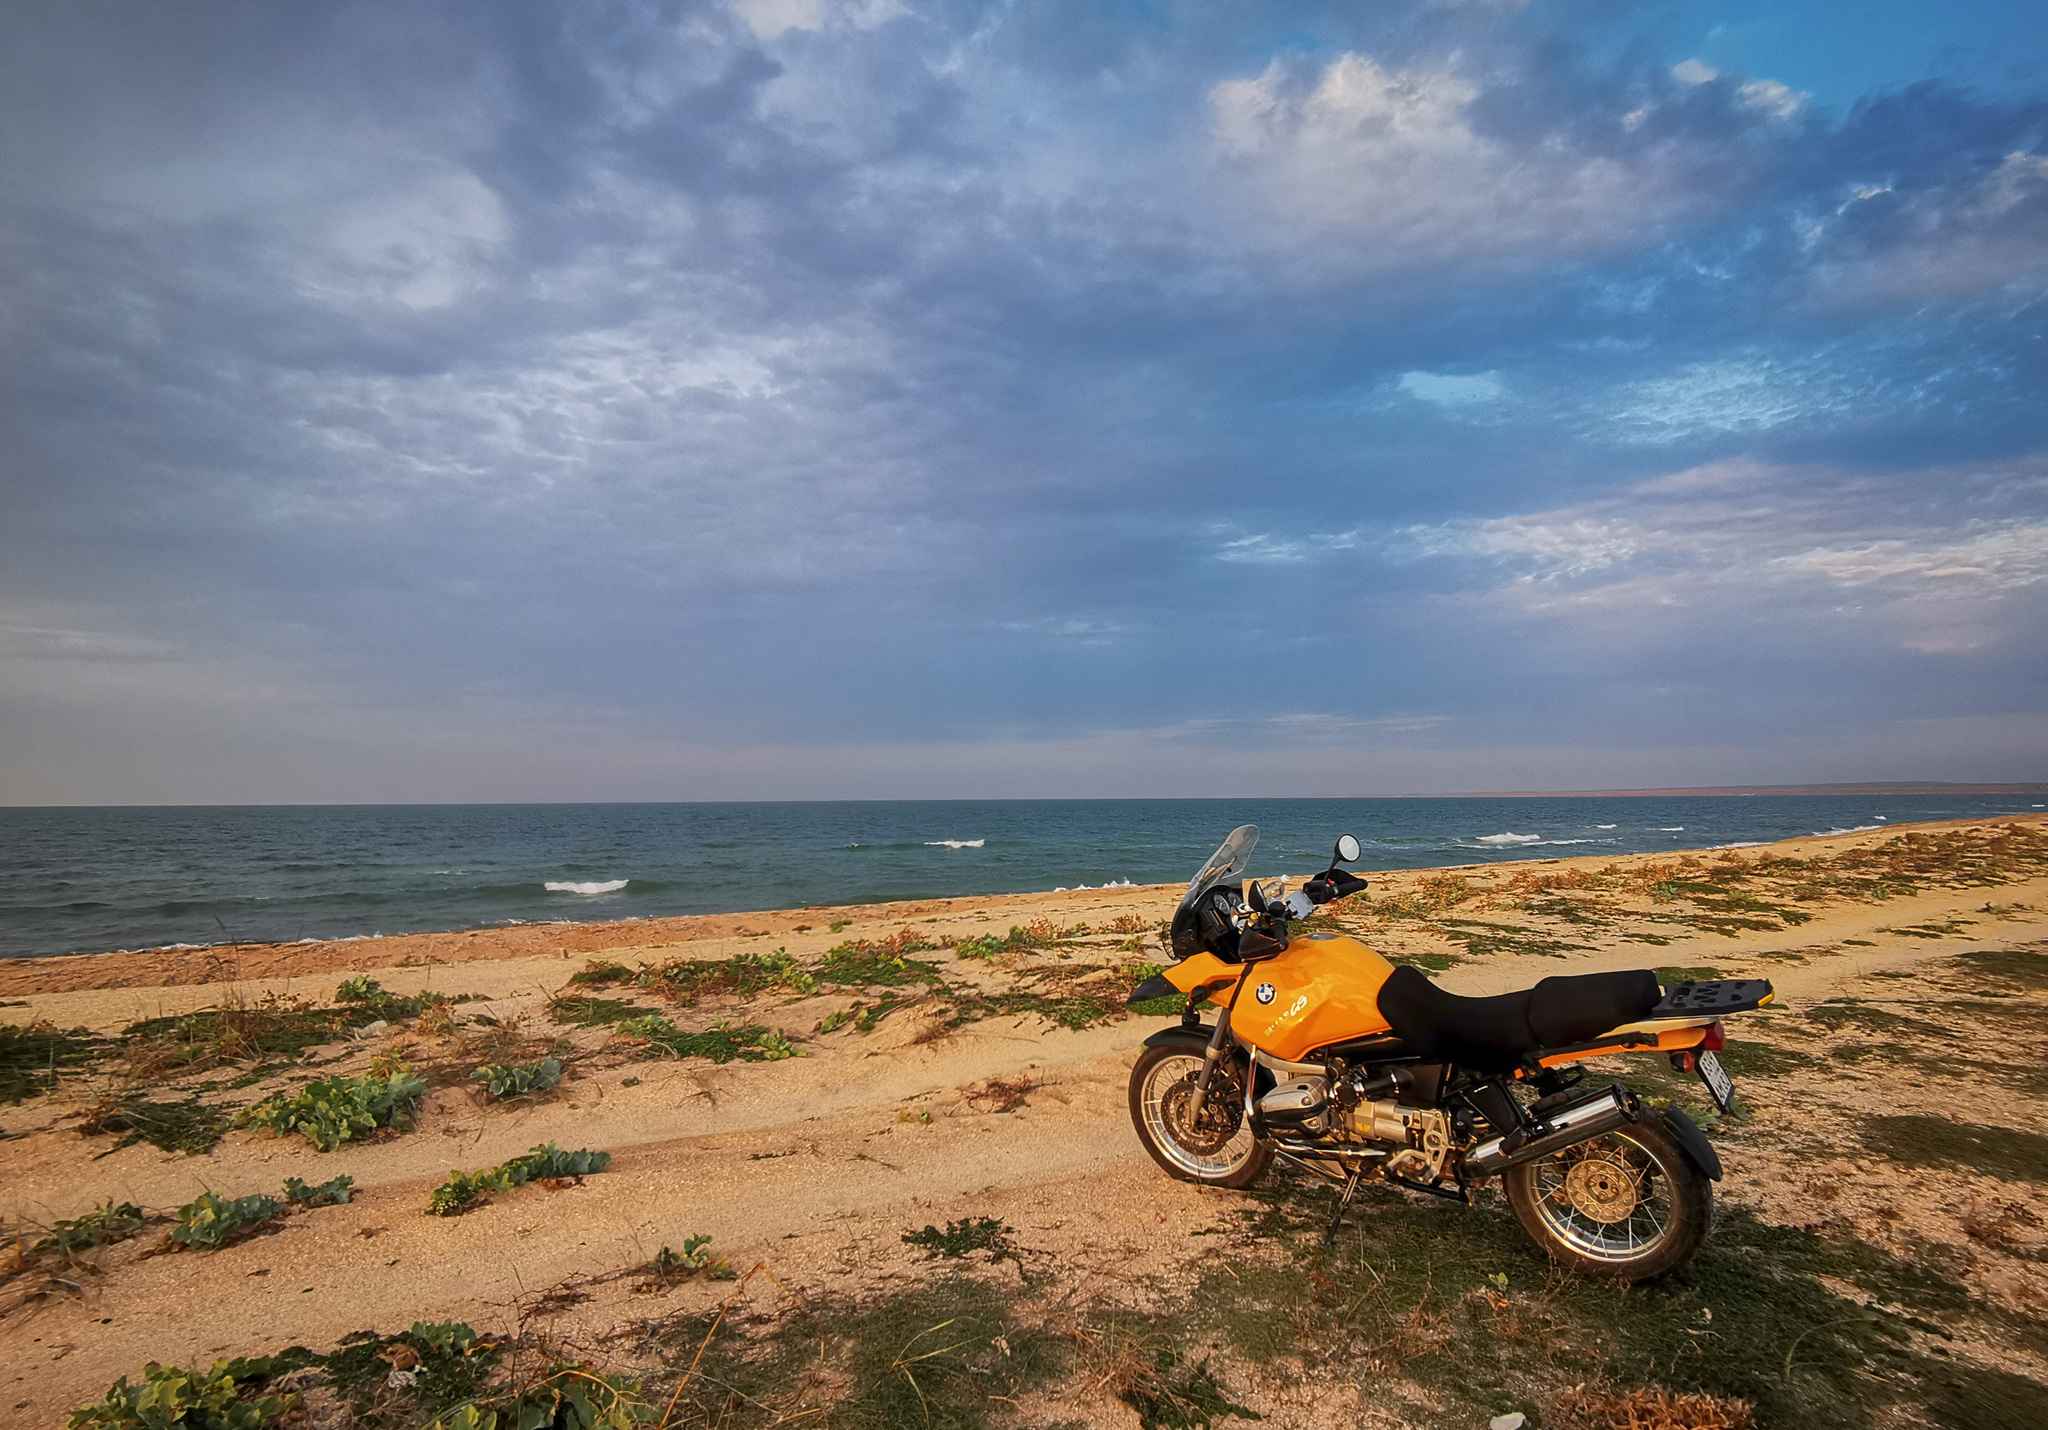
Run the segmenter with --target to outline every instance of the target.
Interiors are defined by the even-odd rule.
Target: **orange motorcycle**
[[[1240,879],[1260,832],[1251,824],[1234,830],[1192,880],[1170,926],[1174,964],[1133,991],[1132,1004],[1181,993],[1187,1000],[1180,1024],[1149,1036],[1130,1076],[1129,1107],[1141,1142],[1164,1170],[1180,1179],[1236,1189],[1251,1186],[1275,1158],[1344,1186],[1327,1239],[1333,1239],[1357,1187],[1367,1178],[1469,1204],[1474,1189],[1496,1174],[1522,1226],[1558,1263],[1631,1282],[1683,1265],[1702,1245],[1711,1224],[1711,1184],[1722,1176],[1719,1158],[1700,1128],[1679,1109],[1651,1110],[1619,1083],[1584,1091],[1582,1060],[1624,1052],[1658,1052],[1700,1077],[1723,1112],[1732,1108],[1733,1087],[1716,1054],[1725,1044],[1722,1017],[1768,1004],[1774,991],[1763,979],[1661,985],[1649,970],[1545,978],[1528,989],[1491,997],[1459,997],[1340,932],[1294,932],[1321,905],[1368,887],[1340,866],[1359,860],[1357,839],[1340,837],[1331,866],[1294,892]],[[1206,1002],[1220,1009],[1211,1024],[1197,1010]]]

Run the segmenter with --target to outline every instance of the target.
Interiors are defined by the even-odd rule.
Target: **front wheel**
[[[1661,1274],[1687,1262],[1704,1242],[1711,1220],[1711,1186],[1655,1116],[1504,1172],[1504,1189],[1520,1223],[1555,1262],[1590,1274],[1631,1282]]]
[[[1139,1137],[1149,1154],[1168,1174],[1182,1180],[1236,1189],[1252,1186],[1272,1158],[1271,1147],[1253,1136],[1244,1119],[1244,1070],[1233,1060],[1217,1067],[1199,1120],[1188,1115],[1204,1062],[1201,1049],[1191,1044],[1169,1044],[1144,1050],[1134,1066],[1129,1086],[1130,1112]]]

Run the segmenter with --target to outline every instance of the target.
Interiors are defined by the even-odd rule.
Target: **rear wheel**
[[[1711,1183],[1686,1157],[1656,1116],[1504,1172],[1504,1190],[1521,1224],[1555,1261],[1586,1273],[1633,1282],[1661,1274],[1687,1262],[1704,1242],[1711,1220]]]
[[[1201,1049],[1188,1042],[1146,1049],[1136,1061],[1129,1084],[1130,1110],[1139,1138],[1152,1158],[1172,1177],[1200,1183],[1239,1189],[1251,1186],[1263,1172],[1272,1155],[1271,1148],[1253,1136],[1244,1119],[1242,1069],[1234,1059],[1218,1066],[1199,1119],[1189,1116],[1204,1060]]]

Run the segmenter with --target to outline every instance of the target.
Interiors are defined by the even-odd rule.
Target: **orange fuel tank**
[[[1322,1046],[1388,1031],[1389,1025],[1376,1008],[1378,993],[1394,966],[1369,947],[1345,935],[1313,934],[1293,938],[1285,952],[1251,966],[1249,985],[1235,1003],[1232,1029],[1239,1038],[1275,1058],[1296,1062]],[[1212,986],[1214,1002],[1228,1001],[1228,988],[1245,970],[1202,953],[1166,970],[1166,978],[1185,993]]]

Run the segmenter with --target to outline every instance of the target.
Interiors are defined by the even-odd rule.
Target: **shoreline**
[[[694,1332],[673,1365],[648,1327],[736,1308],[734,1349],[771,1351],[782,1334],[825,1349],[903,1296],[951,1296],[968,1266],[920,1254],[920,1228],[994,1227],[1045,1282],[1002,1313],[1016,1327],[1051,1304],[1121,1315],[1105,1287],[1158,1286],[1158,1333],[1192,1350],[1209,1332],[1197,1298],[1208,1274],[1261,1278],[1323,1229],[1330,1192],[1276,1172],[1266,1193],[1302,1216],[1240,1239],[1258,1204],[1163,1177],[1132,1136],[1127,1080],[1141,1040],[1172,1017],[1129,1012],[1123,996],[1162,957],[1154,934],[1183,887],[1177,884],[231,949],[11,961],[4,1019],[72,1033],[79,1059],[55,1070],[51,1088],[0,1109],[9,1173],[0,1215],[26,1255],[0,1319],[17,1423],[53,1424],[147,1362],[197,1366],[456,1321],[517,1347],[603,1347],[607,1367],[669,1387],[699,1346]],[[1728,1029],[1742,1115],[1714,1121],[1702,1089],[1650,1054],[1599,1069],[1702,1119],[1729,1171],[1713,1194],[1730,1219],[1702,1252],[1715,1324],[1744,1325],[1777,1301],[1747,1292],[1760,1248],[1797,1238],[1854,1292],[1792,1288],[1831,1325],[1865,1301],[1939,1274],[1944,1299],[1918,1311],[2003,1386],[2048,1379],[2038,1346],[2009,1329],[2048,1300],[2048,1233],[2023,1220],[1987,1241],[1984,1210],[2036,1204],[2048,1177],[2041,1072],[2025,1054],[2048,1019],[2048,814],[1794,838],[1748,849],[1534,859],[1374,877],[1370,900],[1316,915],[1461,996],[1498,994],[1553,976],[1649,968],[1670,979],[1769,977],[1777,1000]],[[1566,1315],[1572,1335],[1661,1333],[1591,1292],[1560,1303],[1549,1267],[1496,1203],[1455,1211],[1382,1189],[1343,1234],[1427,1275],[1345,1291],[1389,1298],[1384,1335],[1447,1303],[1480,1315],[1458,1347],[1484,1350],[1495,1314]],[[321,1151],[305,1138],[232,1125],[251,1106],[400,1063],[426,1083],[414,1122]],[[168,1227],[195,1197],[273,1195],[291,1176],[315,1187],[341,1173],[355,1183],[346,1204],[295,1210],[233,1245],[172,1255]],[[426,1215],[430,1196],[458,1169],[500,1165],[546,1143],[607,1154],[603,1175],[494,1193],[460,1216]],[[56,1223],[111,1203],[140,1209],[142,1233],[80,1254],[90,1272],[45,1285],[33,1250]],[[1212,1365],[1233,1396],[1281,1424],[1300,1403],[1299,1373],[1224,1349]],[[1135,1416],[1076,1375],[1056,1385],[1058,1421],[1131,1426]],[[500,1102],[477,1090],[481,1068],[560,1061],[559,1087]],[[701,1236],[742,1278],[661,1277],[653,1261]],[[136,1135],[108,1109],[213,1122],[195,1144]],[[386,1005],[345,1008],[341,979],[373,975]],[[1012,1297],[1020,1276],[998,1256],[970,1274]],[[805,1383],[776,1390],[781,1411],[834,1395]],[[1922,1280],[1856,1280],[1879,1254]],[[269,1028],[293,1037],[260,1052],[228,1044]],[[708,1029],[731,1037],[737,1056],[692,1046]],[[1408,1385],[1398,1361],[1372,1372],[1389,1394]],[[1385,1423],[1421,1430],[1444,1416],[1420,1412]],[[937,1301],[921,1328],[958,1313]]]
[[[821,926],[860,938],[864,926],[1001,912],[1021,918],[1055,909],[1118,911],[1152,907],[1184,890],[1177,882],[985,895],[970,894],[903,901],[516,925],[280,943],[239,942],[0,959],[0,998],[101,989],[196,986],[386,968],[429,967],[495,960],[574,956],[767,938],[816,939]],[[2009,823],[2038,829],[2048,824],[2048,813],[1905,823],[1741,845],[1713,845],[1645,853],[1605,853],[1366,872],[1375,889],[1446,875],[1511,875],[1520,869],[1555,866],[1598,868],[1708,855],[1731,849],[1749,852],[1787,847],[1858,848],[1913,832],[1925,833]]]

